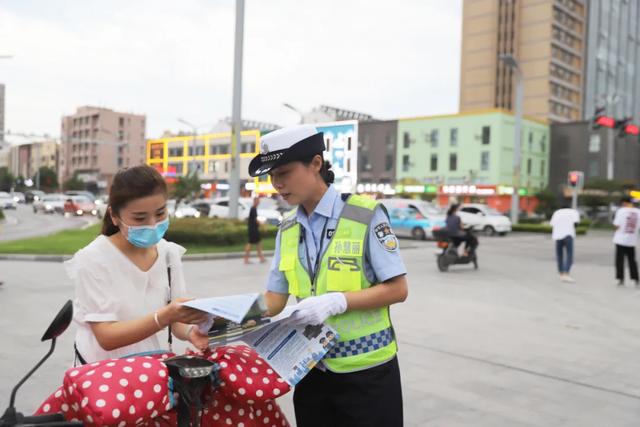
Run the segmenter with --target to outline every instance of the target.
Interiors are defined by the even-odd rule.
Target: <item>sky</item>
[[[189,130],[177,120],[181,117],[206,131],[220,119],[231,115],[232,102],[235,2],[231,0],[55,0],[1,0],[0,5],[0,55],[12,54],[12,59],[0,59],[0,82],[6,85],[5,128],[14,132],[60,135],[60,119],[84,104],[147,115],[147,137],[156,137],[166,130]],[[286,126],[299,122],[299,115],[283,106],[286,102],[305,112],[321,104],[368,113],[379,119],[450,113],[458,111],[462,0],[245,0],[242,117]]]

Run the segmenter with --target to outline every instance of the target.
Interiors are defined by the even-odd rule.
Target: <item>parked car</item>
[[[40,212],[45,213],[64,213],[64,205],[68,197],[62,194],[45,194],[42,198],[38,200],[33,202],[33,212],[36,213]]]
[[[174,213],[174,218],[197,218],[201,217],[201,213],[196,209],[188,204],[182,203],[176,207]]]
[[[282,220],[282,215],[278,210],[278,205],[275,200],[268,198],[261,198],[260,204],[257,209],[258,219],[257,217],[259,223],[267,223],[273,225],[279,225]],[[211,204],[208,216],[212,218],[229,218],[229,197],[222,197],[214,200]],[[251,207],[253,203],[253,198],[239,198],[238,216],[240,220],[245,220],[248,218]]]
[[[25,194],[21,192],[15,192],[11,193],[11,195],[16,202],[17,203],[25,203]]]
[[[0,192],[0,208],[5,209],[17,209],[17,203],[14,199],[9,193],[5,192]]]
[[[64,215],[74,215],[76,216],[89,215],[97,216],[98,211],[97,211],[95,203],[90,199],[84,196],[80,195],[76,195],[72,196],[67,196],[66,200],[64,204]]]
[[[433,231],[446,226],[445,221],[441,219],[432,220],[422,215],[417,209],[411,208],[392,208],[389,212],[391,227],[398,237],[411,237],[415,239],[422,240],[433,238]]]
[[[46,194],[42,191],[38,190],[30,190],[25,192],[25,203],[27,203],[28,204],[38,200],[44,196]]]
[[[67,191],[63,194],[70,196],[83,196],[90,200],[90,201],[95,203],[96,198],[94,194],[88,191],[70,190],[71,191]]]
[[[458,212],[463,224],[470,226],[477,231],[481,231],[490,236],[497,234],[502,236],[511,231],[512,225],[510,219],[506,216],[491,208],[483,204],[462,204]]]

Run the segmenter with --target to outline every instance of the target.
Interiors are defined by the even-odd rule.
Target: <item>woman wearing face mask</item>
[[[109,206],[103,222],[102,233],[64,265],[75,286],[74,319],[78,325],[75,342],[76,363],[88,363],[108,358],[116,358],[139,353],[167,349],[171,334],[181,340],[190,341],[198,350],[208,347],[208,337],[191,325],[206,322],[207,314],[182,306],[186,293],[181,258],[186,249],[162,239],[169,225],[166,203],[167,189],[165,181],[155,169],[142,165],[121,170],[115,176],[109,193]]]

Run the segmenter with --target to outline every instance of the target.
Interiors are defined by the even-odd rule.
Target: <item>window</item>
[[[533,150],[533,132],[529,132],[528,135],[528,148],[529,152],[532,152]]]
[[[255,143],[251,142],[253,143],[243,143],[241,146],[241,153],[254,153],[255,151]]]
[[[403,148],[409,148],[411,143],[409,134],[408,132],[404,132],[403,137]]]
[[[221,155],[228,154],[230,149],[229,145],[211,144],[210,147],[210,154],[213,155]]]
[[[328,137],[325,141],[325,143],[326,151],[330,151],[330,140]]]
[[[395,136],[390,133],[387,133],[385,139],[385,143],[387,152],[395,152]]]
[[[438,158],[437,154],[432,154],[430,160],[430,171],[437,171],[438,165]]]
[[[486,145],[490,144],[491,133],[491,129],[490,126],[483,126],[482,129],[482,145]]]
[[[527,175],[531,175],[532,169],[532,159],[530,158],[528,159],[527,160]]]
[[[353,138],[349,137],[347,139],[347,150],[350,151],[351,151],[352,143],[352,139]]]
[[[450,146],[455,147],[459,146],[458,145],[458,130],[457,128],[454,128],[450,129]]]
[[[196,147],[189,146],[188,149],[189,156],[203,156],[204,154],[205,147],[203,146],[196,146]]]
[[[428,138],[431,144],[431,148],[437,148],[438,145],[439,133],[437,129],[433,129],[435,130],[431,130],[430,134]]]
[[[598,160],[591,160],[589,164],[589,176],[592,177],[597,177],[599,173],[598,162]]]
[[[449,170],[452,171],[457,171],[457,154],[455,153],[451,153],[449,157]]]
[[[490,167],[490,152],[486,151],[482,152],[481,153],[481,163],[480,167],[481,171],[488,171]]]
[[[175,172],[176,175],[182,175],[183,173],[183,163],[181,162],[175,162],[173,163],[169,163],[168,166],[168,171],[171,172]]]
[[[228,201],[221,201],[216,204],[219,206],[228,207]]]
[[[543,135],[543,136],[540,142],[541,148],[541,152],[544,153],[546,152],[546,135]]]
[[[119,127],[123,127],[124,125],[124,117],[120,117],[119,120]]]
[[[179,157],[183,156],[183,147],[175,147],[173,148],[169,148],[168,153],[169,157]]]
[[[403,170],[404,172],[408,172],[410,167],[409,157],[408,155],[404,155],[403,158]]]
[[[543,159],[540,164],[540,176],[543,177],[545,176],[545,162]]]
[[[385,171],[391,171],[393,168],[394,160],[394,156],[391,154],[387,154],[385,158]]]

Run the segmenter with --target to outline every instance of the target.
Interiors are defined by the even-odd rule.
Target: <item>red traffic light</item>
[[[625,126],[624,131],[626,134],[633,135],[637,136],[640,135],[640,129],[637,125],[631,124],[629,124]]]
[[[573,185],[577,185],[577,184],[579,181],[579,174],[573,172],[569,174],[569,182]]]
[[[596,118],[595,123],[600,126],[610,128],[614,128],[616,123],[615,119],[611,117],[605,116],[601,116]]]

